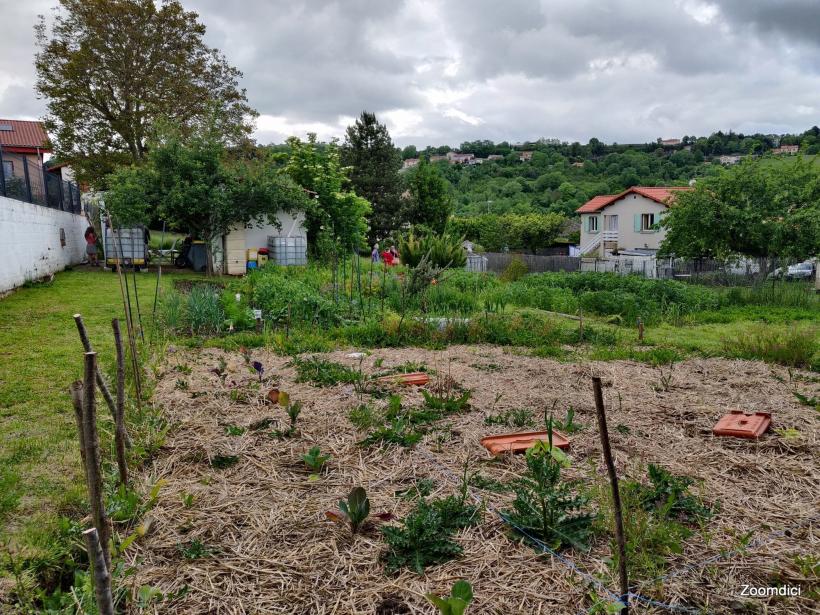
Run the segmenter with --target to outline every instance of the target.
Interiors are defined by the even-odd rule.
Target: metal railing
[[[47,167],[32,157],[0,147],[0,196],[6,197],[76,214],[82,214],[80,191],[76,183],[65,181],[59,176],[49,171]]]

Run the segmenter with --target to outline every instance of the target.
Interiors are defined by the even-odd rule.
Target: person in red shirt
[[[381,255],[384,263],[388,266],[392,266],[393,265],[394,257],[391,251],[389,250],[385,250]]]

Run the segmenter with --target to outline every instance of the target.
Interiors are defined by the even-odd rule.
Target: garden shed
[[[265,220],[261,220],[236,227],[222,237],[223,271],[229,275],[244,275],[249,267],[253,268],[267,260],[267,252],[270,252],[270,259],[284,265],[302,263],[306,262],[307,239],[304,212],[289,213],[281,211],[276,214],[276,223]],[[269,249],[270,245],[286,245],[290,247],[287,252]],[[259,260],[260,251],[263,258]]]

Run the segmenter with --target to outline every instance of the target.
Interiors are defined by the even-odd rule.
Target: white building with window
[[[632,187],[619,194],[596,196],[575,211],[581,215],[581,254],[604,257],[618,251],[639,249],[650,250],[657,250],[665,235],[665,230],[660,228],[658,224],[677,192],[692,190],[692,187]]]

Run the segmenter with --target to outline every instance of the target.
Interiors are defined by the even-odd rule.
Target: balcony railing
[[[82,208],[79,188],[75,183],[66,181],[26,155],[6,150],[0,147],[0,196],[6,197],[76,214],[82,214]]]

